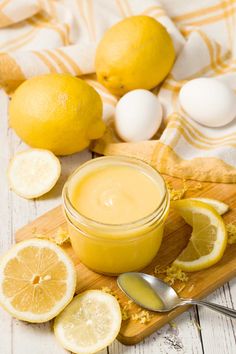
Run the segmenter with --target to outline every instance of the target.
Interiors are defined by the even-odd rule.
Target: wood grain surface
[[[220,314],[201,307],[194,306],[179,316],[173,321],[155,332],[139,344],[127,347],[116,340],[98,354],[235,354],[236,342],[236,324],[234,320]],[[28,148],[9,128],[7,118],[7,101],[0,106],[0,237],[0,256],[6,252],[15,241],[15,231],[60,204],[62,187],[69,174],[82,163],[92,158],[92,154],[86,150],[80,153],[61,158],[62,174],[56,186],[46,195],[36,200],[24,200],[9,190],[7,179],[7,170],[10,159],[16,153]],[[14,319],[0,307],[0,354],[69,354],[57,342],[53,333],[51,322],[40,324],[30,324]],[[209,301],[213,301],[221,305],[236,308],[236,279],[233,279],[217,290],[206,299]],[[228,189],[226,185],[222,191],[216,186],[219,199],[224,200],[224,195]],[[234,213],[229,213],[224,217],[227,222],[235,220]],[[233,194],[229,202],[233,204],[235,198]],[[205,194],[211,196],[212,190]]]
[[[203,298],[228,281],[236,275],[236,244],[228,246],[222,260],[215,265],[205,270],[188,274],[189,279],[185,287],[179,294],[183,297],[198,298]],[[156,266],[164,266],[170,264],[177,256],[187,243],[191,232],[191,228],[175,212],[171,210],[165,225],[165,233],[161,247],[157,255],[151,264],[142,271],[152,275]],[[118,340],[127,345],[136,344],[172,320],[177,316],[186,310],[186,307],[180,307],[166,314],[155,314],[150,322],[145,325],[131,319],[123,321]],[[129,299],[118,289],[116,282],[116,277],[110,277],[98,274],[90,270],[83,265],[75,255],[70,245],[64,247],[74,261],[77,271],[77,293],[87,289],[99,289],[106,286],[112,289],[121,300],[122,305]],[[16,242],[32,237],[34,233],[43,234],[53,236],[59,227],[66,229],[66,222],[62,211],[62,207],[59,206],[16,232]],[[232,222],[236,221],[236,212],[235,185],[203,183],[201,189],[190,192],[185,196],[202,196],[215,198],[221,200],[230,205],[230,210],[224,217],[226,222]],[[168,182],[178,189],[182,182],[178,179],[165,176]],[[198,183],[193,181],[188,182],[190,189]],[[133,304],[130,312],[134,313],[137,312],[137,307]],[[177,284],[177,290],[181,284]]]

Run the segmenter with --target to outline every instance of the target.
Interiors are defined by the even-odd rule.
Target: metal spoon
[[[141,306],[149,310],[160,312],[167,312],[177,307],[187,305],[196,305],[205,306],[211,309],[234,318],[236,318],[236,310],[231,309],[220,305],[204,301],[192,299],[186,299],[180,298],[173,288],[170,285],[155,277],[144,273],[132,272],[128,272],[120,275],[117,279],[118,285],[123,292],[131,299],[136,303]],[[151,305],[147,301],[149,297],[152,300],[156,300],[153,298],[154,294],[157,298],[156,305]],[[155,301],[152,301],[152,304],[155,304]],[[142,296],[142,292],[146,296]]]

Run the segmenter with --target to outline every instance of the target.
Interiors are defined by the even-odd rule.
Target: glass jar
[[[146,163],[138,159],[118,156],[112,157],[102,157],[91,160],[77,168],[73,174],[68,179],[63,190],[63,206],[68,225],[68,231],[70,235],[71,243],[74,251],[79,258],[81,262],[91,269],[99,273],[110,275],[116,275],[125,272],[141,270],[151,262],[158,252],[163,236],[164,222],[167,216],[170,202],[169,195],[164,179],[156,170]],[[106,224],[98,222],[80,214],[73,206],[71,200],[71,192],[83,177],[101,167],[114,165],[125,165],[133,168],[137,168],[153,179],[161,192],[161,200],[157,208],[150,214],[134,222],[122,224]]]

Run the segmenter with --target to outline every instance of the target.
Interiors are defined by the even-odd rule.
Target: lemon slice
[[[60,175],[61,171],[61,167],[60,163],[58,159],[54,154],[47,150],[37,149],[30,149],[19,153],[15,155],[11,161],[9,166],[8,173],[9,183],[11,188],[15,193],[24,198],[31,199],[38,197],[50,191],[56,183]]]
[[[72,262],[65,252],[57,245],[47,240],[35,239],[31,239],[19,243],[11,248],[5,256],[0,260],[0,303],[12,316],[25,321],[32,322],[45,322],[56,316],[71,300],[75,292],[76,280],[76,273],[75,268]]]
[[[221,215],[225,214],[229,209],[229,206],[226,204],[218,200],[210,198],[200,198],[195,197],[197,198],[189,198],[190,200],[194,200],[198,201],[203,202],[211,206]]]
[[[192,232],[191,237],[187,246],[173,263],[186,271],[195,271],[207,268],[219,261],[222,257],[227,244],[227,232],[222,217],[216,212],[214,208],[200,201],[186,199],[173,202],[173,206],[193,229]]]
[[[118,335],[122,321],[120,307],[118,302],[114,296],[99,290],[89,290],[76,296],[72,301],[59,315],[55,320],[54,327],[54,331],[56,336],[64,348],[75,353],[81,354],[96,353],[110,344]]]

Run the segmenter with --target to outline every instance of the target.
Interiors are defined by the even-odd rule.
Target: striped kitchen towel
[[[183,84],[189,80],[200,76],[213,77],[223,81],[236,91],[236,0],[159,0],[25,0],[1,0],[0,5],[0,85],[9,95],[24,80],[36,75],[53,72],[67,72],[76,76],[80,76],[94,87],[102,96],[104,111],[104,119],[107,123],[107,130],[103,138],[93,145],[93,150],[102,154],[114,154],[133,156],[143,159],[157,168],[160,172],[174,176],[199,180],[230,183],[236,183],[236,119],[229,125],[222,128],[206,128],[193,121],[180,110],[178,99],[178,93]],[[96,79],[94,72],[94,57],[97,44],[106,29],[123,18],[139,14],[144,14],[154,17],[166,27],[173,39],[177,55],[175,64],[171,72],[159,89],[154,90],[163,105],[164,117],[161,129],[152,140],[135,143],[124,143],[116,136],[113,124],[114,109],[118,98],[110,94]]]

